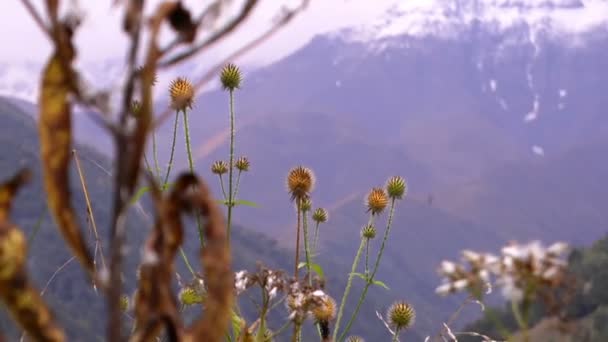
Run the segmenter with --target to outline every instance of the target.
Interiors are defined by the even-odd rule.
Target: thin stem
[[[101,257],[102,266],[105,270],[106,267],[105,258],[103,251],[102,245],[99,237],[95,219],[93,213],[93,211],[86,183],[82,169],[80,165],[80,162],[77,151],[74,149],[72,152],[75,162],[76,167],[78,172],[82,188],[84,194],[88,217],[89,217],[94,235],[96,247],[95,249],[99,248],[100,253]]]
[[[318,235],[320,222],[317,221],[316,223],[314,235],[313,242],[313,247],[312,251],[313,255],[316,255],[317,251],[318,241]]]
[[[188,259],[181,245],[179,249],[186,266],[192,275],[196,277],[196,273],[193,268]]]
[[[391,227],[394,214],[396,199],[392,197],[390,211],[388,219],[387,226],[384,236],[372,273],[368,277],[363,291],[360,297],[354,312],[348,322],[346,327],[340,336],[338,341],[342,341],[345,337],[352,325],[354,321],[357,316],[362,304],[365,299],[369,287],[373,284],[373,280],[378,270],[379,264],[385,248],[387,242]]]
[[[237,175],[236,183],[234,191],[233,199],[236,201],[237,196],[239,188],[242,171],[240,169]]]
[[[272,334],[270,340],[272,340],[277,336],[283,332],[290,324],[291,323],[288,319],[277,331]]]
[[[369,240],[370,239],[366,238],[365,247],[365,275],[368,276],[369,274]]]
[[[512,311],[520,328],[524,331],[523,332],[524,341],[529,341],[528,326],[528,325],[525,318],[524,320],[524,315],[521,310],[520,306],[517,301],[513,300],[511,300],[511,305]]]
[[[45,209],[45,211],[40,215],[35,224],[29,237],[28,236],[27,246],[31,246],[41,227],[45,217],[47,213],[47,209]]]
[[[229,94],[230,102],[230,141],[229,164],[229,174],[228,205],[227,222],[227,226],[228,242],[230,241],[230,237],[232,217],[232,210],[234,205],[233,190],[233,179],[234,157],[235,133],[235,125],[234,102],[234,91],[230,90]]]
[[[156,140],[156,130],[152,132],[153,152],[153,158],[155,170],[154,174],[156,177],[159,182],[161,180],[159,163],[158,160],[158,156]]]
[[[179,117],[179,111],[176,111],[176,113],[174,121],[173,134],[173,138],[171,148],[170,156],[166,172],[164,179],[163,186],[167,183],[169,178],[173,163],[175,149],[177,134],[178,123]]]
[[[307,276],[309,285],[312,285],[312,282],[310,270],[310,254],[308,240],[308,227],[307,220],[308,214],[304,211],[302,211],[302,215],[303,215],[302,219],[303,227],[305,256],[306,260]]]
[[[187,110],[183,110],[182,112],[184,119],[184,127],[185,133],[186,147],[188,158],[190,172],[194,173],[194,166],[192,156],[190,140],[189,129]],[[202,229],[200,216],[198,211],[195,216],[198,230],[199,234],[199,238],[201,246],[204,244],[204,234]]]
[[[398,335],[399,337],[399,329],[396,329],[394,333],[392,338],[392,342],[398,342],[399,340]]]
[[[351,267],[351,271],[348,278],[347,283],[340,305],[335,326],[334,325],[333,340],[335,341],[338,331],[342,317],[347,298],[351,289],[352,283],[360,257],[364,247],[365,241],[363,237]]]
[[[297,216],[296,237],[296,249],[295,258],[294,271],[294,275],[296,282],[298,279],[298,271],[299,257],[300,235],[301,213],[301,199],[297,197],[296,201],[297,211]]]
[[[223,180],[223,178],[221,174],[220,173],[219,178],[220,184],[223,195],[225,201],[228,201],[228,199],[227,195],[225,191]]]

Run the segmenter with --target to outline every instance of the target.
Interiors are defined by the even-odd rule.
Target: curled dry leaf
[[[71,204],[71,195],[69,189],[69,171],[72,147],[71,122],[71,111],[69,101],[69,97],[72,87],[72,71],[66,61],[62,60],[62,56],[70,55],[70,62],[74,55],[73,47],[64,47],[69,50],[61,52],[57,49],[50,58],[43,72],[39,103],[40,109],[39,130],[42,166],[45,187],[49,208],[63,236],[71,250],[88,273],[92,276],[94,271],[94,264],[92,256],[87,247],[74,210]]]
[[[185,173],[180,176],[168,196],[162,197],[156,185],[152,184],[152,195],[158,214],[156,226],[145,244],[142,258],[140,283],[136,300],[135,312],[138,329],[131,341],[145,341],[157,336],[165,325],[177,341],[221,341],[230,322],[230,312],[233,300],[233,274],[231,270],[231,260],[223,218],[206,185],[193,174]],[[207,219],[204,227],[206,244],[201,253],[201,260],[204,270],[204,277],[208,295],[205,304],[205,313],[187,332],[183,329],[177,308],[177,300],[171,290],[171,282],[174,271],[173,263],[179,247],[183,241],[183,227],[180,216],[183,211],[193,215],[197,209]]]
[[[39,291],[35,289],[27,275],[26,267],[27,257],[27,247],[26,238],[22,231],[9,221],[9,216],[12,200],[16,192],[30,177],[30,173],[26,170],[21,170],[10,180],[0,186],[0,297],[17,323],[36,341],[65,341],[64,332],[57,325],[51,312],[40,296]]]

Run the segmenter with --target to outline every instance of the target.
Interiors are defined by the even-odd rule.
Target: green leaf
[[[235,206],[242,205],[248,206],[250,207],[254,207],[256,208],[260,206],[254,202],[245,200],[234,200]],[[217,202],[224,205],[228,205],[228,201],[226,200],[217,200]]]
[[[151,190],[149,186],[142,186],[133,197],[130,202],[130,204],[134,204],[138,202],[141,198],[144,195]],[[163,191],[167,189],[171,186],[172,186],[172,183],[167,183],[163,185],[162,189]]]
[[[367,275],[361,274],[362,273],[358,273],[354,272],[356,273],[350,273],[353,275],[359,277],[365,281],[369,280],[368,279]]]
[[[243,321],[241,317],[233,310],[232,311],[231,319],[232,323],[232,327],[234,334],[236,340],[238,340],[241,334],[242,323]]]
[[[377,285],[386,289],[387,290],[389,290],[389,288],[386,284],[381,281],[377,280],[374,280],[373,283],[375,285]]]
[[[323,279],[324,277],[324,272],[321,266],[315,263],[311,263],[309,266],[317,275]],[[298,269],[302,268],[308,264],[305,262],[300,262],[298,265]]]
[[[143,186],[145,187],[141,187],[133,197],[130,202],[130,204],[134,204],[138,202],[143,195],[150,191],[150,187],[148,186]]]

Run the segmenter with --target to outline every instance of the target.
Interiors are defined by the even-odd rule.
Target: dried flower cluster
[[[443,261],[438,272],[444,279],[442,284],[435,291],[443,295],[464,290],[469,291],[474,297],[479,299],[492,281],[491,274],[495,277],[497,285],[502,287],[502,293],[507,299],[518,302],[522,300],[526,291],[530,293],[530,285],[539,288],[549,288],[557,286],[564,278],[566,269],[566,263],[563,257],[569,247],[564,243],[558,242],[546,248],[539,241],[534,241],[528,244],[518,244],[514,242],[503,248],[501,256],[497,256],[487,253],[479,253],[468,250],[462,252],[462,265],[449,261]]]

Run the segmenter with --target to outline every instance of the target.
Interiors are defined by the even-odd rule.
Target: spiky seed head
[[[129,109],[132,116],[137,117],[139,117],[141,112],[142,105],[140,101],[138,100],[133,100]]]
[[[387,181],[386,188],[389,197],[393,199],[402,199],[406,195],[407,191],[407,185],[403,177],[397,176],[393,176]]]
[[[367,197],[366,203],[368,208],[368,212],[370,212],[374,215],[380,214],[386,207],[388,203],[388,197],[384,189],[380,188],[373,188],[369,193]]]
[[[415,321],[415,311],[413,307],[409,304],[403,301],[399,301],[394,303],[389,309],[387,315],[389,323],[393,327],[398,330],[408,329]]]
[[[191,82],[185,78],[179,77],[171,83],[170,87],[171,107],[177,111],[183,111],[187,109],[191,109],[194,99],[194,88]]]
[[[301,166],[297,166],[289,171],[287,179],[287,184],[288,190],[291,195],[292,200],[299,199],[303,199],[309,195],[313,188],[315,183],[315,178],[313,172],[309,169],[305,167]]]
[[[358,336],[349,336],[346,341],[347,342],[365,342],[365,341],[362,337]]]
[[[235,165],[236,169],[237,169],[242,172],[246,172],[249,170],[250,164],[250,163],[247,157],[243,156],[236,160]]]
[[[222,85],[222,87],[226,90],[232,91],[239,88],[242,80],[242,75],[239,69],[235,64],[229,63],[223,68],[221,73],[220,78]]]
[[[222,175],[228,172],[228,165],[225,161],[221,160],[217,161],[215,161],[212,165],[211,169],[212,173],[219,175]]]
[[[123,313],[124,312],[128,311],[129,307],[129,296],[127,295],[122,295],[120,298],[120,309]]]
[[[142,65],[136,69],[137,74],[142,75],[144,71],[144,66]],[[156,73],[153,74],[152,82],[152,86],[156,85],[156,84],[158,80]]]
[[[363,238],[370,240],[374,238],[375,238],[377,232],[375,227],[371,224],[368,224],[362,228],[361,234]]]
[[[313,212],[312,217],[312,218],[315,222],[320,223],[325,223],[328,219],[328,211],[323,208],[318,208]]]
[[[180,301],[183,305],[188,306],[202,303],[203,299],[201,295],[193,288],[189,286],[185,287],[180,291],[179,296]]]
[[[334,299],[328,296],[322,299],[321,304],[315,307],[312,312],[314,317],[317,321],[325,321],[327,322],[332,320],[335,318],[336,310],[336,303]]]
[[[312,204],[310,197],[306,197],[304,198],[303,198],[300,204],[300,209],[304,212],[308,212],[311,210]]]

